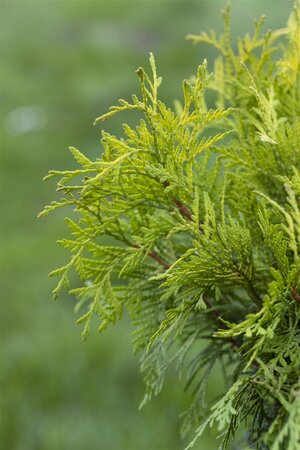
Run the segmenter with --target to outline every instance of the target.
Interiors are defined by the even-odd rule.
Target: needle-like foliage
[[[58,242],[72,254],[66,265],[52,272],[60,278],[52,296],[56,299],[64,286],[77,297],[84,339],[89,333],[93,316],[98,317],[100,331],[119,320],[125,308],[132,318],[134,350],[141,353],[141,369],[144,375],[146,391],[142,405],[161,391],[169,367],[173,365],[185,379],[191,394],[191,405],[183,415],[183,434],[200,424],[190,448],[206,427],[216,424],[221,436],[220,448],[225,450],[238,429],[244,430],[246,448],[300,450],[300,102],[300,4],[296,3],[286,28],[262,34],[263,18],[256,23],[254,33],[239,40],[235,50],[231,45],[229,3],[224,13],[225,33],[219,38],[213,31],[189,36],[192,41],[213,44],[219,51],[213,74],[208,73],[206,60],[200,65],[195,76],[183,82],[183,100],[173,110],[159,100],[158,91],[162,80],[157,74],[154,56],[150,55],[150,76],[140,67],[136,72],[140,82],[141,94],[130,101],[121,100],[105,114],[96,119],[96,125],[121,112],[133,110],[140,112],[141,118],[135,129],[125,124],[121,138],[102,131],[103,155],[93,162],[74,147],[70,149],[79,167],[72,171],[50,171],[46,178],[59,177],[58,190],[63,197],[45,208],[41,215],[66,205],[73,205],[78,218],[66,219],[71,236]],[[221,363],[224,370],[224,393],[208,410],[205,403],[206,383],[216,363]],[[208,89],[215,94],[215,107],[208,108],[205,98]],[[70,279],[75,283],[74,272],[80,280],[79,287],[70,288]],[[111,245],[105,245],[102,237],[110,237]]]

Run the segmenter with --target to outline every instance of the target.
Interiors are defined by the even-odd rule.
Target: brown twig
[[[178,209],[181,215],[186,218],[190,221],[193,221],[192,214],[188,207],[181,202],[181,201],[174,197],[173,196],[172,200],[175,205]],[[164,181],[163,184],[166,189],[170,184],[168,181]]]
[[[146,256],[147,256],[153,259],[167,269],[171,268],[170,267],[170,265],[163,260],[157,253],[153,252],[145,252]],[[142,247],[138,244],[132,244],[132,247],[139,249]]]
[[[300,302],[300,294],[297,292],[296,287],[295,285],[292,285],[291,290],[291,295],[292,297],[295,301]]]
[[[182,216],[186,218],[190,221],[193,221],[192,214],[188,207],[175,198],[173,198],[173,203],[175,204],[179,211]]]

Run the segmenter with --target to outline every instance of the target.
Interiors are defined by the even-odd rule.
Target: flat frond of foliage
[[[158,99],[161,79],[157,74],[154,56],[150,55],[150,76],[142,67],[136,71],[140,84],[140,96],[133,95],[131,101],[121,100],[96,120],[96,124],[112,118],[116,114],[134,110],[141,114],[137,127],[124,126],[120,138],[102,130],[102,157],[93,161],[75,148],[69,148],[78,165],[77,170],[51,171],[46,178],[58,177],[60,200],[52,202],[40,215],[46,215],[54,209],[72,205],[75,213],[67,222],[70,236],[58,242],[72,255],[67,263],[50,274],[60,278],[52,296],[56,299],[64,287],[77,297],[78,323],[83,325],[82,337],[86,338],[90,332],[92,320],[97,317],[99,332],[121,319],[125,308],[132,319],[134,351],[141,353],[141,364],[146,390],[142,405],[161,391],[170,366],[175,367],[191,394],[191,405],[183,414],[183,435],[196,426],[195,438],[187,448],[191,447],[207,426],[216,426],[221,436],[220,449],[226,449],[239,429],[244,429],[247,448],[299,450],[300,444],[300,5],[298,1],[285,28],[263,34],[264,17],[256,23],[253,35],[239,39],[236,51],[231,47],[229,3],[224,12],[225,32],[220,38],[213,32],[187,36],[194,42],[205,42],[219,49],[213,74],[208,73],[206,60],[199,66],[195,76],[183,82],[181,102],[177,101],[173,110]],[[206,384],[217,361],[224,368],[224,395],[207,407],[205,396]],[[216,105],[210,109],[205,101],[208,89],[214,92]],[[112,244],[104,245],[102,237],[111,239]]]

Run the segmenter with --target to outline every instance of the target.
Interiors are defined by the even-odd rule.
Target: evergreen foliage
[[[176,101],[174,110],[159,101],[158,90],[162,80],[157,74],[154,56],[150,55],[151,76],[140,67],[136,72],[140,80],[141,96],[133,95],[131,101],[121,100],[105,114],[96,119],[96,125],[120,112],[138,110],[142,117],[135,129],[124,124],[121,138],[102,131],[103,156],[93,162],[75,148],[69,148],[80,168],[72,171],[50,171],[46,178],[59,177],[58,190],[63,197],[45,208],[41,215],[63,206],[74,205],[79,220],[66,219],[71,236],[58,242],[71,253],[70,262],[50,274],[60,279],[52,295],[55,300],[64,287],[78,299],[77,308],[82,313],[77,322],[83,325],[83,338],[88,337],[93,317],[98,317],[100,331],[120,320],[124,309],[128,310],[133,324],[133,344],[136,352],[141,352],[141,364],[146,390],[142,405],[161,390],[168,370],[172,364],[186,382],[193,401],[183,415],[182,435],[201,422],[190,448],[206,427],[216,424],[221,436],[220,448],[226,449],[239,428],[244,429],[244,448],[299,450],[300,444],[300,110],[300,2],[295,5],[286,28],[262,34],[263,18],[256,22],[254,33],[238,40],[237,50],[231,46],[229,2],[224,13],[225,32],[220,38],[212,32],[188,36],[192,41],[213,44],[221,54],[216,60],[213,74],[208,73],[206,60],[200,65],[195,76],[183,81],[183,102]],[[223,365],[225,385],[224,393],[208,411],[205,401],[206,384],[217,361]],[[205,96],[208,90],[214,93],[215,107],[207,108]],[[80,287],[70,288],[75,272],[80,280]],[[112,245],[103,245],[103,236],[112,238]]]

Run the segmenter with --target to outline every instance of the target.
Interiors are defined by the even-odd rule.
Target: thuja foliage
[[[189,449],[206,427],[215,425],[221,436],[220,448],[227,448],[238,429],[244,430],[246,448],[299,450],[300,443],[300,119],[300,4],[296,3],[286,28],[262,34],[263,18],[256,22],[253,36],[248,34],[232,48],[230,32],[230,4],[224,11],[225,32],[219,38],[213,31],[189,36],[192,41],[211,44],[219,50],[212,74],[208,73],[206,60],[200,65],[195,76],[183,81],[183,101],[177,101],[173,110],[157,98],[162,79],[157,74],[154,56],[150,55],[150,76],[141,67],[136,71],[142,92],[130,101],[122,100],[97,119],[96,124],[112,118],[117,113],[135,110],[142,116],[135,129],[124,123],[121,138],[102,131],[103,156],[93,161],[75,148],[69,149],[80,167],[70,171],[50,171],[46,178],[59,177],[58,190],[62,195],[60,200],[51,203],[40,215],[45,215],[57,208],[72,204],[79,219],[66,219],[71,236],[58,242],[72,254],[68,263],[50,274],[60,278],[53,294],[55,300],[64,286],[78,299],[77,308],[81,313],[78,323],[83,325],[82,337],[87,338],[94,316],[99,322],[99,332],[118,321],[126,308],[132,320],[134,350],[141,353],[141,366],[146,388],[143,404],[160,392],[170,365],[178,370],[191,394],[191,404],[183,414],[183,435],[194,426],[199,427]],[[206,384],[217,363],[223,365],[225,390],[213,405],[206,406],[205,397]],[[213,93],[215,107],[208,108],[206,102],[208,90]],[[79,287],[70,288],[69,279],[78,286],[73,273],[80,279]],[[110,237],[111,245],[105,245],[103,237]]]

